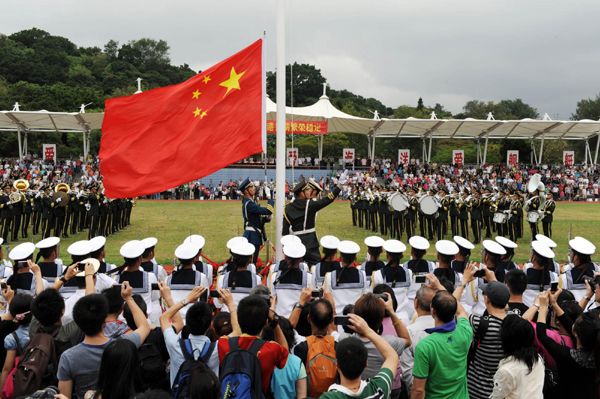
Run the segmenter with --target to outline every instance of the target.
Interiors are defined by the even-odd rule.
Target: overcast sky
[[[399,1],[300,0],[287,2],[287,62],[311,63],[319,68],[332,88],[349,90],[365,97],[375,97],[391,108],[404,104],[415,106],[420,95],[429,106],[440,103],[453,112],[460,112],[465,102],[472,99],[496,101],[519,98],[537,108],[541,116],[546,112],[553,118],[568,119],[582,98],[595,97],[600,91],[600,55],[598,19],[600,6],[599,0],[550,1],[516,0]],[[186,63],[196,70],[205,69],[250,44],[267,31],[267,70],[275,70],[275,0],[223,0],[219,1],[163,0],[127,1],[48,0],[2,1],[2,22],[0,32],[7,34],[34,27],[68,38],[79,46],[102,46],[112,38],[122,43],[145,37],[166,40],[171,47],[171,60],[176,65]]]

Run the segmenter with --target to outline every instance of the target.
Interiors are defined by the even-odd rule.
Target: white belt
[[[308,229],[297,232],[292,231],[292,234],[298,236],[296,235],[301,235],[310,233],[314,233],[316,231],[315,228],[310,228],[312,229]]]
[[[259,231],[252,227],[249,226],[245,228],[245,231],[249,231],[256,232],[258,233]]]

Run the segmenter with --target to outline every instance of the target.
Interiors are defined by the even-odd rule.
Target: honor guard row
[[[58,183],[53,187],[49,185],[37,185],[30,189],[30,183],[26,180],[20,179],[11,183],[7,181],[2,186],[0,197],[0,235],[6,243],[10,241],[15,242],[29,237],[29,227],[31,223],[33,235],[41,234],[43,238],[54,236],[65,238],[89,228],[88,239],[98,236],[107,236],[124,228],[130,224],[131,212],[135,204],[135,199],[107,199],[97,183],[93,183],[85,188],[76,184],[72,189],[65,183]]]
[[[492,238],[493,234],[509,238],[514,242],[523,237],[523,226],[525,219],[529,224],[532,240],[539,233],[538,222],[542,222],[544,235],[551,237],[553,217],[556,207],[552,193],[546,190],[540,176],[536,174],[531,178],[527,187],[528,194],[513,188],[502,189],[485,187],[461,188],[459,192],[456,187],[444,186],[438,189],[432,187],[425,191],[420,187],[413,186],[397,190],[387,190],[376,185],[365,190],[361,187],[350,196],[353,225],[400,240],[405,233],[408,239],[416,234],[418,228],[421,235],[432,241],[435,237],[440,241],[449,234],[453,236],[459,235],[466,239],[471,239],[476,245],[484,238]]]

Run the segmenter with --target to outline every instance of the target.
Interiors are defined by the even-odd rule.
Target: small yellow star
[[[211,79],[209,74],[207,77],[206,75],[203,79],[203,81],[206,85]]]
[[[199,116],[202,111],[202,109],[197,108],[196,109],[194,112],[193,110],[194,116],[195,117]]]
[[[202,94],[198,91],[200,90],[195,90],[197,91],[193,92],[193,99],[198,99],[200,94]]]
[[[227,90],[224,96],[224,97],[228,94],[231,89],[236,89],[241,90],[239,83],[239,79],[243,76],[246,71],[243,72],[239,74],[236,73],[234,68],[232,67],[230,74],[230,78],[224,82],[220,83],[221,86],[226,87],[227,87]]]
[[[202,111],[201,117],[200,115],[201,119],[203,119],[203,117],[207,115],[207,113],[205,110],[203,113]]]

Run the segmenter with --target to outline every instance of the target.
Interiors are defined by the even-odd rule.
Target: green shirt
[[[330,387],[328,392],[323,393],[318,399],[345,399],[349,398],[366,399],[386,399],[390,396],[393,379],[393,375],[391,370],[386,368],[382,368],[379,373],[368,382],[362,381],[360,390],[355,393],[340,385],[335,384]]]
[[[422,339],[417,345],[415,350],[413,374],[416,379],[427,379],[425,390],[425,398],[430,399],[444,398],[461,399],[468,399],[467,378],[467,359],[469,348],[473,335],[473,331],[467,318],[459,318],[455,330],[450,332],[435,332]]]

